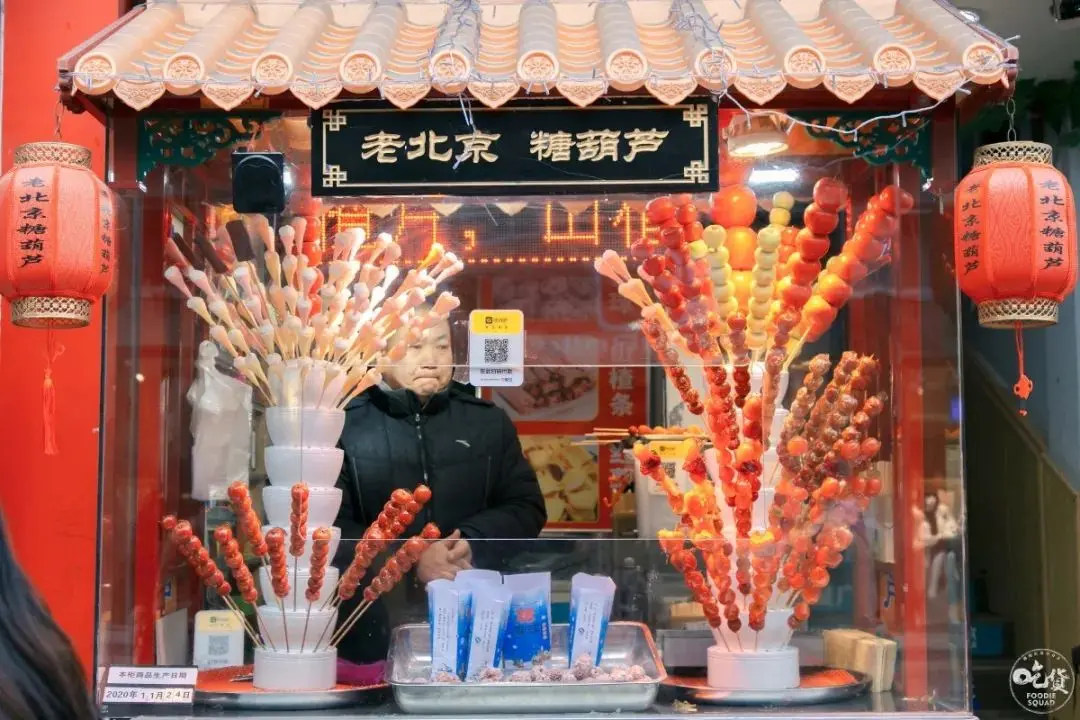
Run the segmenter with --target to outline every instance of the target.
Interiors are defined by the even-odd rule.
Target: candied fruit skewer
[[[378,575],[363,592],[364,599],[342,624],[341,628],[329,642],[329,646],[336,646],[342,640],[380,596],[389,592],[415,565],[424,552],[442,534],[433,523],[425,528],[425,533],[413,537],[403,544],[386,563]]]
[[[257,593],[252,575],[245,562],[239,544],[235,539],[231,527],[227,524],[222,524],[215,529],[214,536],[225,559],[226,564],[231,570],[238,589],[244,601],[253,606],[257,601]],[[263,643],[258,639],[258,635],[248,622],[246,618],[234,602],[230,599],[226,602],[241,621],[245,631],[252,640],[256,647],[263,647]],[[268,641],[270,635],[264,633]]]
[[[329,528],[319,527],[312,534],[312,551],[310,565],[310,572],[305,597],[307,604],[307,609],[300,647],[302,652],[305,647],[312,605],[319,600],[325,576],[326,567],[329,561],[329,548],[332,537],[332,533]]]
[[[682,517],[685,511],[683,494],[674,481],[665,471],[659,455],[644,444],[638,443],[633,447],[633,452],[641,473],[655,482],[663,491],[667,497],[669,505],[677,517]]]
[[[305,483],[297,483],[291,489],[290,529],[289,534],[290,546],[289,553],[294,557],[293,588],[298,586],[299,559],[303,554],[306,541],[310,491]],[[293,596],[293,610],[296,611],[296,598],[299,593],[295,592]]]

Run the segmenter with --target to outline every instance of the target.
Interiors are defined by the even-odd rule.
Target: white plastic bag
[[[251,458],[252,408],[252,390],[247,384],[221,373],[214,365],[218,350],[213,342],[205,341],[200,344],[196,379],[189,388],[186,398],[192,407],[191,433],[193,437],[192,458],[192,497],[203,502],[225,497],[227,487],[236,480],[248,481]]]

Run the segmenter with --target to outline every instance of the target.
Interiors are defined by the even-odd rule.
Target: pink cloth
[[[337,679],[339,683],[360,686],[376,685],[384,681],[385,660],[369,664],[361,665],[344,660],[338,660],[337,667]]]

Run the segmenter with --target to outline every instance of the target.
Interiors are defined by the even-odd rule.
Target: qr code
[[[509,360],[509,338],[484,338],[484,360],[485,364],[506,364]]]
[[[230,640],[229,636],[221,635],[209,635],[207,652],[208,656],[215,656],[219,657],[228,655],[230,647]]]
[[[674,478],[677,470],[677,462],[663,462],[662,467],[666,475],[671,478]]]

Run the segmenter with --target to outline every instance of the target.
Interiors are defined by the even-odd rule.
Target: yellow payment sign
[[[477,387],[514,387],[522,385],[524,380],[525,330],[524,314],[519,310],[493,310],[477,309],[470,312],[469,327],[469,369],[470,383]]]
[[[523,312],[519,310],[476,310],[470,313],[470,333],[481,335],[522,335],[524,331],[524,321]]]

